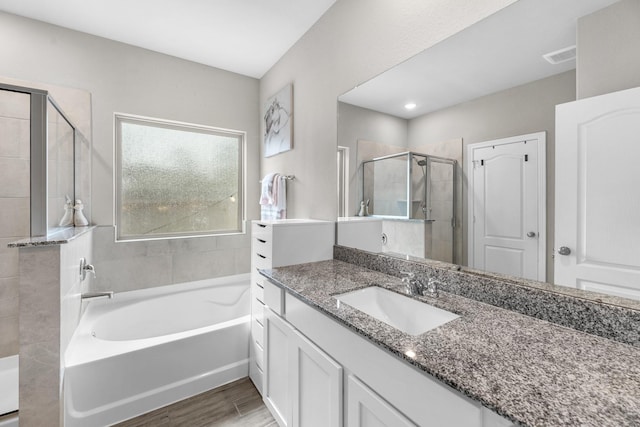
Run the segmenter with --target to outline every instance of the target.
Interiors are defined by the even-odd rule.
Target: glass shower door
[[[73,206],[75,197],[74,180],[74,129],[49,98],[47,105],[47,228],[51,230],[61,226],[73,226],[73,221],[69,224],[61,222],[66,212],[68,200]]]
[[[456,161],[428,156],[427,161],[427,192],[426,217],[431,223],[431,239],[430,258],[447,262],[453,262],[454,244],[455,186],[455,169]]]

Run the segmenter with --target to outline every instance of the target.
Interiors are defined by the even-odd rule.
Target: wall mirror
[[[338,139],[341,212],[339,217],[356,217],[369,204],[369,215],[381,218],[384,241],[377,249],[392,254],[429,258],[470,267],[470,249],[469,183],[473,178],[473,162],[484,162],[471,148],[486,147],[493,151],[498,145],[538,147],[522,155],[540,164],[538,186],[545,202],[536,208],[541,212],[536,228],[528,231],[541,244],[539,276],[526,278],[553,283],[555,105],[576,101],[576,28],[578,19],[616,3],[612,0],[520,0],[511,5],[338,97]],[[391,207],[407,210],[437,209],[434,202],[424,196],[423,185],[433,185],[454,202],[434,216],[391,219],[377,213]],[[429,155],[454,161],[450,185],[442,178],[429,184],[412,182],[427,177],[420,161]],[[400,153],[413,153],[414,160],[395,168],[395,172],[371,172],[370,166],[380,159]],[[384,201],[370,191],[374,187],[388,190],[397,185],[396,178],[405,184],[405,189]],[[406,195],[406,185],[418,187],[420,196],[410,200]],[[504,185],[496,191],[507,191],[511,179],[497,178]],[[451,234],[450,242],[442,243],[445,235]],[[493,211],[505,213],[509,209],[499,208]],[[413,225],[408,232],[397,229]],[[423,242],[416,251],[416,240]],[[447,248],[439,252],[433,248]]]

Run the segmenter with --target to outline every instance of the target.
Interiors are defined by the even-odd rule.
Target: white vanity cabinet
[[[265,381],[263,391],[263,396],[265,403],[281,427],[340,427],[342,423],[342,367],[284,320],[275,311],[265,307]],[[266,282],[267,294],[276,298],[275,305],[273,298],[266,298],[268,307],[270,302],[277,307],[282,301],[281,295],[275,295],[281,290]]]
[[[359,427],[434,426],[505,427],[513,424],[451,388],[404,362],[273,284],[265,279],[265,339],[266,379],[264,399],[281,426],[338,426]]]
[[[415,427],[415,425],[401,413],[393,407],[354,376],[349,374],[347,381],[348,394],[347,399],[347,409],[348,415],[347,426],[352,427],[378,427],[383,426],[406,427]]]
[[[251,323],[250,360],[249,375],[259,392],[263,392],[265,361],[264,328],[265,324],[264,311],[264,283],[266,279],[259,274],[257,270],[290,265],[332,259],[335,231],[334,222],[329,221],[288,219],[290,220],[252,221],[251,268],[251,302]]]

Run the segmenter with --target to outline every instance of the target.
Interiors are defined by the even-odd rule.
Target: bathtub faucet
[[[95,268],[92,264],[88,264],[85,258],[81,258],[80,261],[79,271],[80,275],[81,281],[84,281],[86,278],[87,273],[88,273],[92,274],[94,279],[96,278]]]
[[[93,292],[85,293],[81,294],[81,300],[94,299],[105,298],[109,298],[109,299],[113,298],[114,292],[112,291],[106,291],[102,292]]]

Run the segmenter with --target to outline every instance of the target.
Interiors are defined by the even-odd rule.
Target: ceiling
[[[401,64],[346,93],[338,99],[343,102],[406,119],[410,119],[428,113],[576,68],[576,60],[553,65],[544,60],[542,55],[576,44],[576,18],[592,13],[613,3],[618,0],[520,0],[495,14],[434,46]],[[403,106],[411,102],[418,106],[409,112]]]
[[[286,52],[324,13],[337,0],[113,0],[0,0],[0,10],[181,58],[256,78],[262,77]]]

